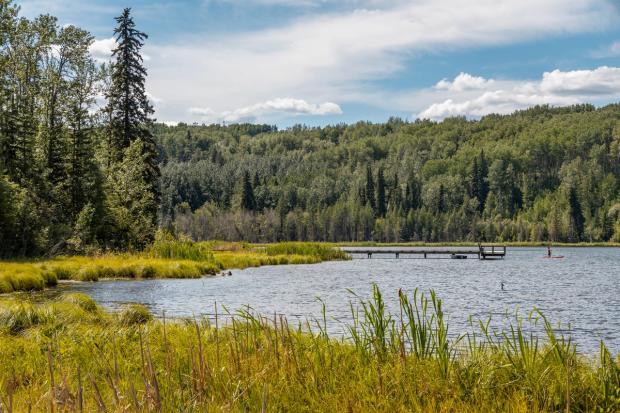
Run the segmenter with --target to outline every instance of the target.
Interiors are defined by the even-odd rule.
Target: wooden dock
[[[377,258],[392,258],[399,259],[402,257],[431,258],[441,258],[464,259],[471,257],[482,260],[503,259],[506,255],[507,249],[505,245],[480,245],[476,247],[378,247],[340,247],[341,250],[355,256],[360,255],[369,259],[373,258],[373,254]]]

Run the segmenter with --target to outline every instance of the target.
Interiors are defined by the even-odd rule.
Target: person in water
[[[547,246],[547,257],[551,258],[550,257],[552,256],[551,247],[549,246]]]

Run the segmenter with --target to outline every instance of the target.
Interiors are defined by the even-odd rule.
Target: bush
[[[69,293],[65,294],[61,297],[61,301],[77,305],[84,310],[88,312],[95,312],[99,310],[98,306],[94,299],[87,295],[82,293]]]
[[[152,320],[152,315],[147,307],[141,304],[129,304],[120,312],[119,316],[121,324],[128,326],[142,324],[144,324]]]

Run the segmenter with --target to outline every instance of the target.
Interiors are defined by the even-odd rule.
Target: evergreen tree
[[[469,196],[477,201],[478,205],[478,210],[480,210],[480,179],[479,174],[480,172],[478,164],[478,158],[474,157],[472,165],[470,170],[469,177]]]
[[[151,211],[157,210],[157,201],[151,187],[151,183],[148,179],[148,164],[142,140],[134,140],[124,152],[121,162],[115,163],[109,173],[109,178],[107,186],[107,201],[111,220],[110,227],[106,232],[106,244],[115,248],[135,250],[142,249],[154,239],[156,227]]]
[[[115,19],[118,25],[114,32],[117,45],[112,54],[114,60],[111,72],[111,84],[108,93],[108,111],[110,115],[110,145],[108,149],[112,162],[122,162],[125,151],[133,142],[138,141],[142,142],[139,146],[143,152],[139,158],[145,164],[143,168],[144,179],[156,202],[146,204],[150,209],[144,212],[151,216],[152,223],[156,223],[157,206],[159,199],[158,181],[160,174],[157,161],[157,150],[152,134],[149,129],[153,122],[151,117],[154,111],[146,95],[145,86],[146,70],[143,64],[143,59],[140,53],[144,41],[148,36],[135,28],[135,24],[130,14],[130,9],[126,8],[121,15]]]
[[[369,164],[367,167],[366,176],[365,199],[367,204],[370,206],[374,213],[376,213],[376,209],[374,183],[371,166]]]
[[[386,185],[384,175],[383,168],[379,168],[377,179],[377,200],[376,204],[377,214],[380,217],[385,217],[387,211],[386,200]]]
[[[478,193],[478,198],[480,202],[480,206],[479,210],[482,212],[484,210],[486,201],[489,191],[489,184],[487,179],[489,170],[487,161],[484,155],[484,151],[481,151],[479,156],[478,165],[477,183]]]
[[[252,211],[256,210],[256,203],[252,186],[250,178],[250,173],[246,171],[243,176],[241,188],[240,203],[240,207],[245,210]]]
[[[441,213],[446,212],[445,190],[444,184],[440,184],[439,186],[437,198],[436,212]]]
[[[574,186],[570,186],[568,193],[569,219],[570,219],[570,232],[569,236],[573,239],[570,239],[571,242],[575,242],[580,240],[583,234],[584,224],[585,220],[583,215],[582,208],[577,196],[577,192]]]
[[[391,187],[389,193],[389,199],[388,204],[390,209],[397,209],[403,207],[403,200],[401,188],[399,182],[398,174],[395,172],[393,179]]]

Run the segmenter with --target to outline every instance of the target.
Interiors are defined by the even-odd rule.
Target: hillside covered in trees
[[[360,123],[316,128],[297,126],[282,131],[271,125],[167,125],[155,123],[145,87],[147,74],[140,52],[148,36],[137,29],[128,8],[116,20],[116,45],[109,64],[98,64],[88,51],[94,37],[76,26],[61,26],[53,16],[42,15],[35,19],[22,18],[11,0],[0,1],[0,257],[139,250],[152,242],[159,227],[197,240],[216,239],[270,242],[285,240],[335,241],[620,241],[620,104],[597,109],[589,104],[564,108],[538,107],[505,116],[491,115],[475,121],[452,117],[441,122],[390,120],[383,124]]]
[[[620,104],[597,109],[588,104],[564,108],[537,107],[507,116],[491,115],[475,121],[452,117],[440,123],[422,120],[410,123],[394,118],[384,124],[360,123],[313,128],[298,126],[282,131],[267,125],[202,126],[181,124],[175,127],[155,125],[154,132],[159,150],[162,200],[161,224],[196,239],[220,239],[262,241],[294,240],[341,241],[548,241],[620,241]]]

